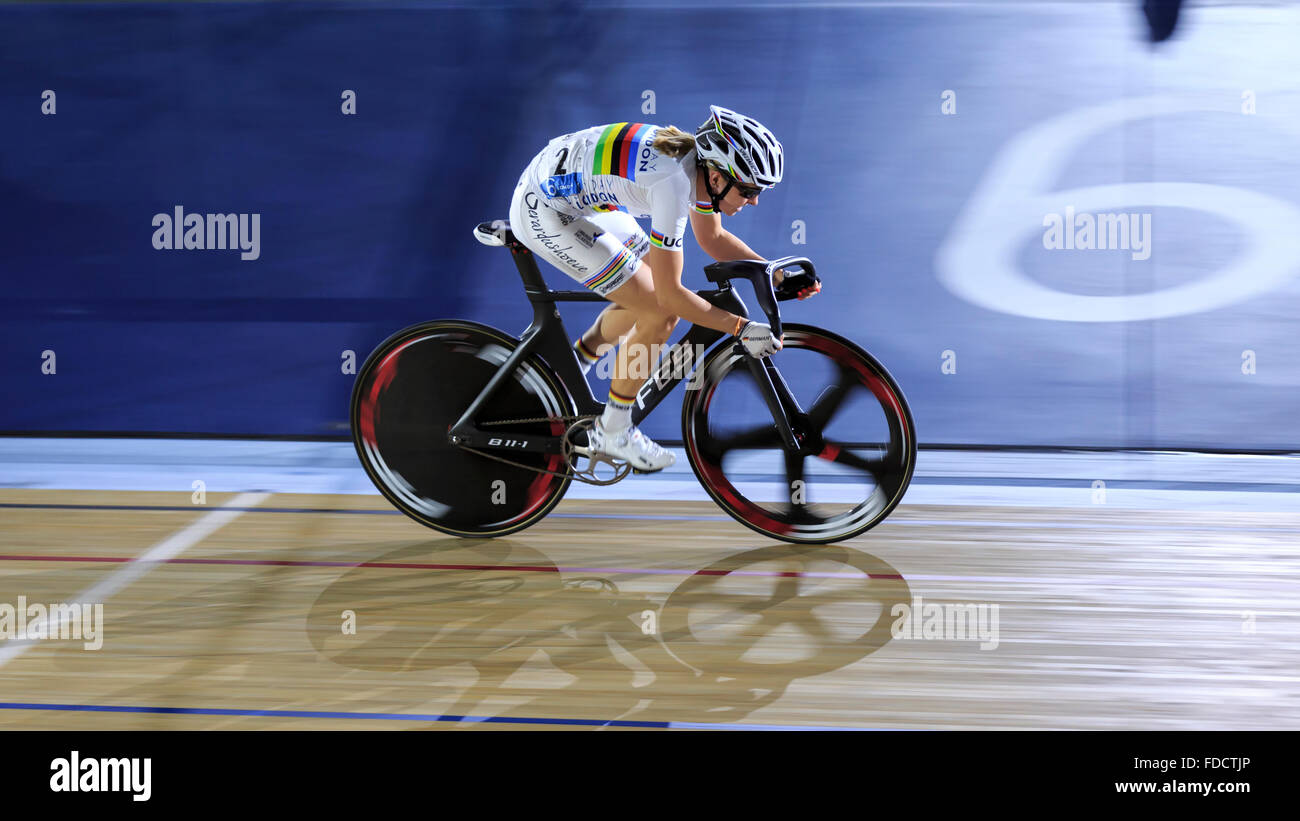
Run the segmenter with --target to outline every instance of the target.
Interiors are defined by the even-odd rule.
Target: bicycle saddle
[[[476,240],[487,246],[503,246],[514,240],[509,221],[497,219],[490,222],[483,222],[476,226],[473,233]]]

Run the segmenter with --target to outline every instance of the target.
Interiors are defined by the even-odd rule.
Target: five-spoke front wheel
[[[741,523],[772,538],[801,543],[827,543],[852,538],[882,521],[900,501],[912,476],[916,454],[915,427],[903,394],[888,372],[872,356],[847,339],[819,328],[792,324],[785,327],[784,347],[766,371],[778,390],[794,401],[786,410],[798,449],[789,448],[779,433],[746,356],[731,345],[717,346],[701,366],[704,374],[690,383],[683,407],[683,437],[688,458],[699,480],[716,502]]]

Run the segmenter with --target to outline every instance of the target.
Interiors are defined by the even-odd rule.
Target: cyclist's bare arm
[[[658,303],[664,311],[692,323],[730,334],[736,330],[738,316],[712,305],[682,285],[683,253],[652,247],[645,256],[644,261],[650,266]]]
[[[725,261],[747,259],[757,260],[764,259],[737,237],[722,227],[721,218],[717,213],[709,214],[702,214],[692,211],[690,215],[692,230],[702,250],[716,261]]]

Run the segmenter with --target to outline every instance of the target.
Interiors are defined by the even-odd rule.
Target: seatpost
[[[539,290],[544,291],[548,289],[539,269],[533,253],[512,235],[511,240],[507,243],[513,259],[526,289],[530,291]]]

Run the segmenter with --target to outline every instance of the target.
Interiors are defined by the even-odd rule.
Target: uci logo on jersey
[[[541,190],[548,199],[559,197],[567,197],[576,195],[583,190],[581,172],[574,171],[566,174],[551,176],[542,181],[540,185]]]
[[[683,243],[683,238],[679,237],[665,237],[663,240],[663,248],[681,248]]]

